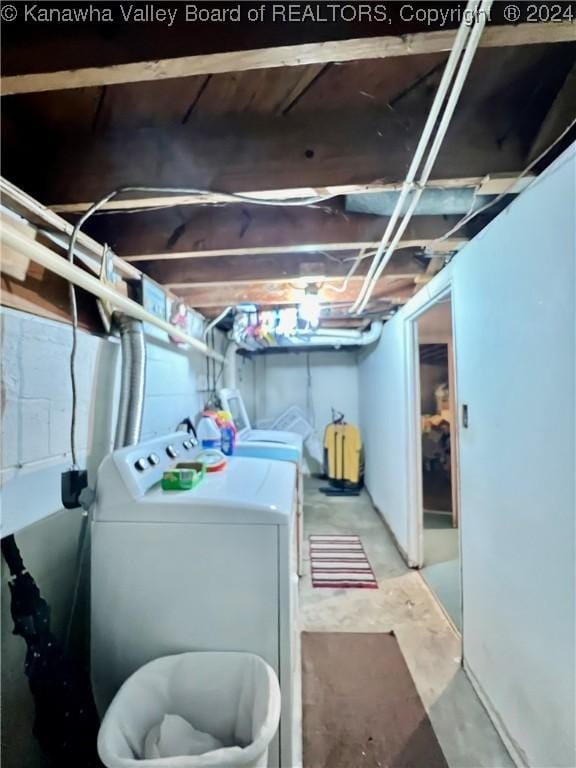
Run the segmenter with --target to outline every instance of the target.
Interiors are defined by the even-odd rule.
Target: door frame
[[[459,417],[457,375],[457,348],[455,334],[455,299],[453,281],[450,279],[438,287],[437,292],[430,292],[428,298],[404,318],[405,366],[405,382],[407,394],[407,454],[408,477],[407,500],[408,508],[407,553],[410,565],[419,568],[423,566],[424,555],[423,538],[423,477],[422,472],[420,368],[418,322],[420,317],[442,300],[451,297],[452,338],[449,353],[449,380],[450,394],[453,411],[453,421],[451,438],[453,502],[457,506],[459,546],[461,551],[461,516],[459,438]],[[460,556],[460,568],[462,580],[462,560]]]

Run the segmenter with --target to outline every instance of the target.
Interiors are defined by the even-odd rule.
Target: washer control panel
[[[154,441],[154,448],[151,452],[145,449],[150,446],[143,445],[139,448],[138,446],[133,446],[133,449],[136,454],[132,462],[132,467],[139,476],[149,470],[158,468],[162,471],[170,466],[179,458],[184,454],[189,454],[196,449],[196,441],[191,437],[185,437],[185,433],[179,433],[176,440],[173,435],[169,441],[159,438]],[[123,452],[128,449],[122,449]]]

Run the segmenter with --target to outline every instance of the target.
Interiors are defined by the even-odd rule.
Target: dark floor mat
[[[377,633],[302,633],[303,684],[303,734],[304,768],[447,768],[447,764],[395,638],[392,634]]]

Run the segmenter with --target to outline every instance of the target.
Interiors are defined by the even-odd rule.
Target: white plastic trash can
[[[98,754],[107,768],[234,768],[238,766],[249,768],[265,768],[268,763],[268,748],[277,731],[280,715],[280,688],[274,670],[257,655],[233,652],[191,652],[157,659],[137,670],[120,688],[107,711],[101,725],[98,738]],[[220,743],[216,749],[195,755],[177,755],[148,758],[151,743],[155,743],[161,724],[167,716],[178,716],[204,736],[208,734]],[[163,755],[167,744],[166,739],[161,745]]]

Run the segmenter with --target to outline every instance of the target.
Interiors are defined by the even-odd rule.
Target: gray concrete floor
[[[408,568],[400,556],[387,529],[365,493],[357,498],[328,498],[319,493],[318,488],[326,483],[309,479],[305,489],[304,533],[304,573],[300,585],[300,618],[302,631],[394,632],[450,768],[508,768],[514,765],[461,667],[461,647],[460,638],[441,611],[419,573]],[[312,588],[307,537],[311,534],[359,534],[379,584],[379,590],[337,590]]]
[[[440,602],[457,629],[461,630],[462,623],[460,566],[459,555],[459,532],[457,528],[453,528],[451,515],[432,513],[425,510],[424,515],[423,544],[424,564],[421,574]]]

